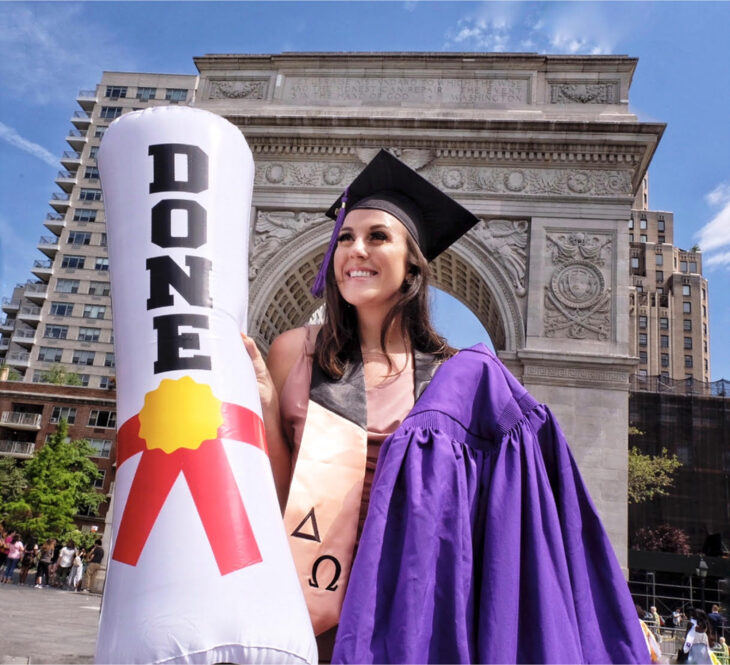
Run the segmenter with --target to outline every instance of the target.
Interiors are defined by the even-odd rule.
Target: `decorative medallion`
[[[512,192],[519,192],[525,189],[527,185],[527,180],[524,172],[520,170],[514,170],[504,174],[504,185],[506,189]]]
[[[332,165],[327,168],[324,172],[323,176],[324,182],[328,185],[334,186],[338,184],[342,181],[344,175],[344,171],[341,166],[337,165]]]
[[[584,171],[577,171],[569,174],[567,181],[568,188],[573,192],[580,194],[586,193],[591,188],[591,180],[589,174]]]
[[[282,182],[284,178],[285,174],[284,167],[280,164],[272,164],[267,167],[265,172],[267,181],[273,184],[277,184]]]
[[[464,178],[462,172],[458,169],[451,168],[444,171],[442,178],[442,182],[444,186],[450,189],[458,189],[462,187],[464,183]]]
[[[556,298],[567,307],[578,309],[583,309],[591,307],[602,297],[605,289],[605,280],[599,269],[588,261],[580,261],[565,266],[555,271],[551,280],[551,289]]]

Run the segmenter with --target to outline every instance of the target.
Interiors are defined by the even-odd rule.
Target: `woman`
[[[39,589],[43,587],[43,584],[49,585],[50,581],[50,566],[53,558],[57,540],[52,538],[51,539],[47,539],[40,549],[35,588]]]
[[[19,535],[15,534],[12,538],[9,544],[7,554],[5,572],[4,576],[0,578],[0,582],[7,583],[11,583],[12,581],[14,571],[20,560],[25,549],[23,544]]]
[[[332,238],[313,291],[325,294],[327,307],[323,327],[289,330],[272,342],[267,369],[250,338],[244,340],[257,374],[272,465],[292,551],[320,646],[320,658],[326,659],[339,620],[334,662],[645,662],[649,657],[622,574],[561,436],[546,409],[538,405],[483,345],[457,354],[432,330],[428,315],[428,263],[477,222],[477,218],[388,153],[381,151],[327,213],[332,217],[339,208]]]

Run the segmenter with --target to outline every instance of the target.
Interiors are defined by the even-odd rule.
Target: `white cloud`
[[[701,248],[705,251],[710,252],[730,245],[730,182],[726,182],[719,185],[706,195],[705,199],[713,208],[719,208],[714,217],[697,232],[696,237]],[[704,261],[707,266],[730,264],[730,252],[707,255]]]
[[[30,154],[53,167],[58,167],[59,163],[57,157],[40,145],[32,142],[19,135],[17,131],[0,121],[0,139],[21,150]]]
[[[116,35],[100,25],[92,24],[86,14],[90,4],[61,2],[45,3],[0,3],[0,77],[6,94],[39,105],[58,103],[67,104],[80,87],[87,86],[98,80],[103,69],[134,69],[134,64]]]

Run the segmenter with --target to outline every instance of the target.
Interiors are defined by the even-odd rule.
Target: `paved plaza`
[[[97,595],[71,592],[52,588],[35,589],[32,585],[0,584],[0,607],[2,607],[3,627],[0,633],[0,664],[75,663],[92,663],[95,649],[101,596]]]

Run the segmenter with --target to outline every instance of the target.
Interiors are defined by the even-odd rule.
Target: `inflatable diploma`
[[[118,422],[116,486],[113,507],[113,531],[97,644],[97,663],[316,663],[315,641],[283,527],[267,453],[255,373],[240,336],[247,318],[249,225],[254,169],[251,153],[240,131],[220,117],[200,109],[165,107],[129,113],[109,125],[98,156],[105,202],[114,312]]]

